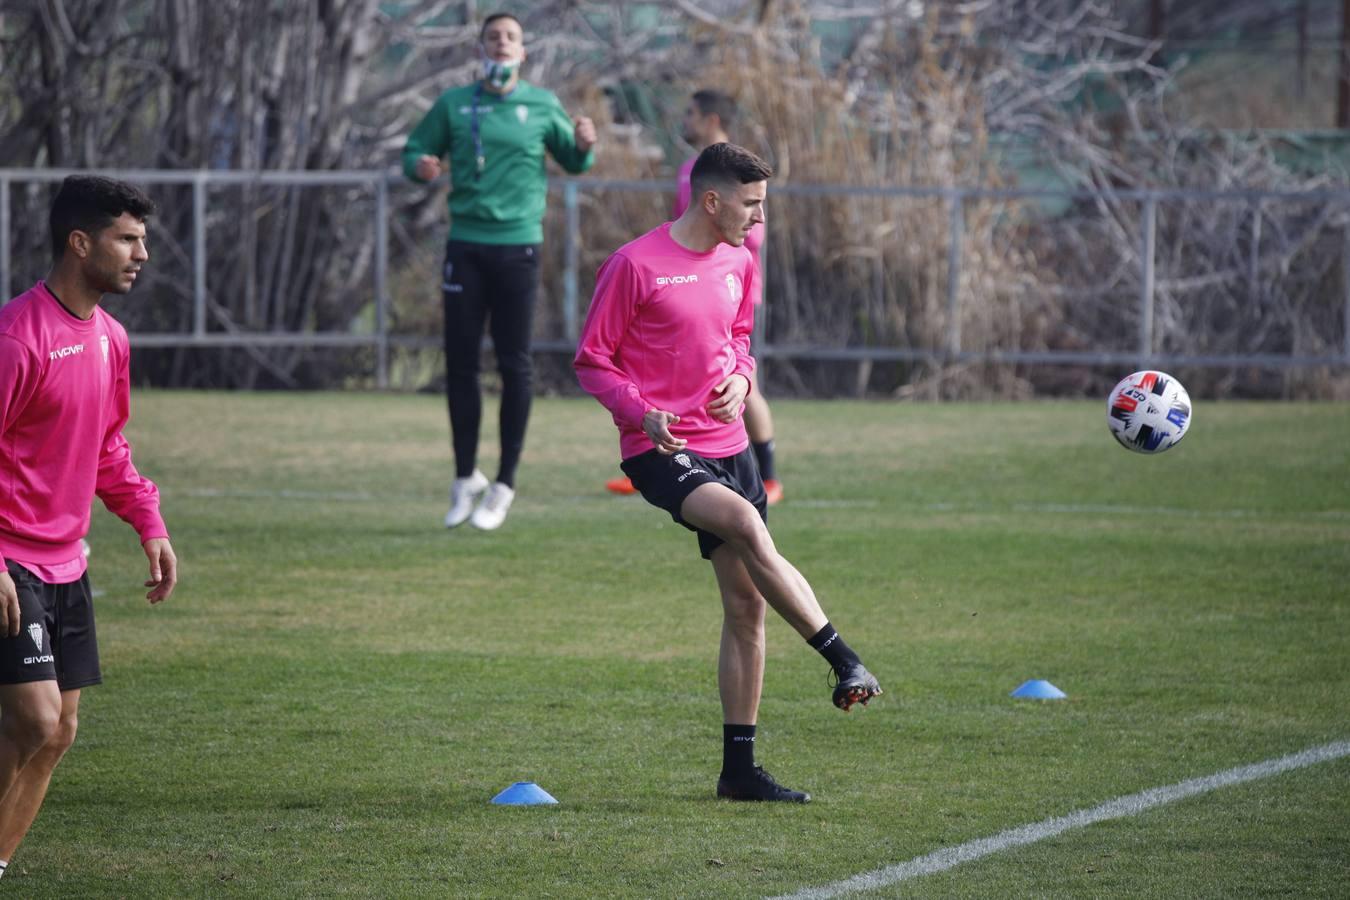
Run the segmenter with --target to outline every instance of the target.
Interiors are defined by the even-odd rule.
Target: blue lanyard
[[[476,84],[471,103],[471,132],[476,159],[476,178],[481,177],[485,167],[485,158],[480,130],[478,107],[483,91],[482,82],[480,81]]]
[[[476,161],[476,178],[481,176],[485,168],[486,161],[481,134],[478,107],[483,94],[482,80],[476,83],[471,103],[471,134],[474,146]],[[504,99],[514,93],[515,87],[509,93],[498,95],[500,99]]]

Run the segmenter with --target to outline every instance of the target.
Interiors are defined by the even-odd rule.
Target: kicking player
[[[734,99],[725,93],[712,89],[701,89],[692,95],[682,121],[682,138],[700,152],[711,144],[729,142],[729,130],[733,127],[738,114],[738,108]],[[751,389],[745,400],[744,422],[764,484],[768,505],[775,505],[783,499],[783,487],[776,474],[774,455],[774,429],[771,412],[752,371],[748,375],[751,381]],[[756,265],[753,300],[756,305],[761,304],[763,282],[758,251],[764,240],[764,227],[761,223],[754,226],[745,238],[744,245],[751,253]],[[679,168],[677,179],[677,191],[672,217],[678,219],[689,205],[691,197],[690,174],[697,157],[696,153]],[[629,478],[622,476],[606,482],[607,489],[619,495],[637,492]]]
[[[35,819],[54,769],[75,740],[81,689],[101,682],[90,588],[83,545],[94,495],[137,530],[149,563],[148,600],[155,604],[169,597],[176,584],[177,564],[160,511],[157,486],[137,472],[122,430],[129,416],[129,344],[124,328],[98,306],[103,293],[129,293],[147,257],[145,220],[155,205],[135,187],[99,176],[70,176],[63,181],[49,213],[55,263],[47,278],[0,309],[0,552],[5,566],[0,573],[0,875]]]
[[[697,534],[702,555],[712,563],[724,610],[718,677],[724,720],[723,766],[717,786],[717,796],[737,800],[808,802],[809,794],[784,787],[754,762],[754,744],[764,665],[766,602],[829,662],[837,679],[832,701],[844,711],[881,693],[879,684],[828,621],[807,581],[777,550],[766,525],[767,497],[740,417],[755,364],[749,352],[757,269],[743,243],[752,229],[763,222],[769,165],[751,153],[730,143],[716,143],[701,152],[690,172],[693,201],[680,217],[621,247],[603,264],[573,364],[581,385],[610,411],[620,432],[621,468],[648,501]]]

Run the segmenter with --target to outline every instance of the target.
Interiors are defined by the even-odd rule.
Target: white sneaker
[[[450,489],[450,507],[443,522],[447,528],[453,528],[468,520],[472,514],[477,500],[489,488],[489,483],[485,475],[476,469],[470,477],[454,479]]]
[[[493,530],[501,526],[514,499],[515,491],[504,483],[494,482],[472,515],[470,524],[482,530]]]

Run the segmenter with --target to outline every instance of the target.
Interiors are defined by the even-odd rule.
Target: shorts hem
[[[61,691],[75,690],[98,685],[104,681],[100,674],[95,676],[73,679],[67,681],[57,678],[58,686]]]
[[[24,676],[0,679],[0,686],[34,683],[44,681],[59,681],[58,675],[52,674],[37,674],[30,676]]]

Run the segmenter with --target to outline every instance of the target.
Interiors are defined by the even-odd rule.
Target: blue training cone
[[[491,800],[492,804],[505,805],[538,805],[557,804],[559,801],[533,782],[523,781],[516,782],[502,791]]]
[[[1036,679],[1027,681],[1011,692],[1010,696],[1022,699],[1065,699],[1067,695],[1048,681]]]

